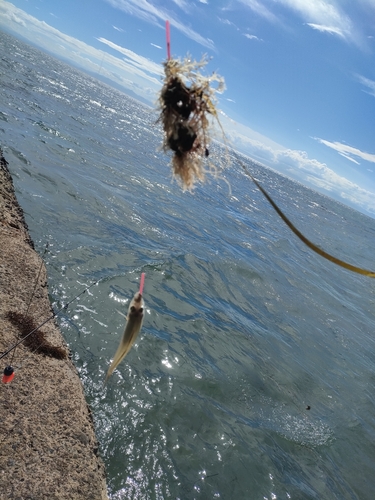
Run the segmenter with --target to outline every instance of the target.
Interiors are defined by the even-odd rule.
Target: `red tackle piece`
[[[9,383],[13,380],[15,373],[14,375],[14,370],[12,366],[7,366],[4,370],[2,378],[2,383]]]

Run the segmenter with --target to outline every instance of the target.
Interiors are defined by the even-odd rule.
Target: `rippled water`
[[[168,158],[159,151],[161,132],[155,124],[155,112],[107,86],[5,34],[0,34],[1,48],[0,125],[2,144],[33,239],[40,254],[48,240],[50,247],[47,259],[51,299],[57,308],[95,280],[102,280],[79,298],[60,319],[63,332],[71,348],[93,412],[112,499],[353,499],[372,499],[375,486],[375,406],[374,402],[375,332],[375,289],[373,280],[352,274],[314,255],[297,240],[235,163],[224,175],[231,185],[231,194],[225,181],[213,179],[192,194],[184,193],[171,180]],[[373,269],[375,221],[245,159],[254,174],[296,224],[311,239],[340,258]],[[126,311],[130,299],[138,288],[141,271],[146,273],[145,298],[147,310],[143,328],[136,344],[103,389],[103,379],[123,331],[124,319],[116,310]]]

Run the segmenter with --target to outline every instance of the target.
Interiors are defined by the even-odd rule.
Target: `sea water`
[[[56,310],[93,282],[101,280],[70,305],[58,318],[65,338],[73,354],[91,408],[108,477],[110,499],[232,499],[236,500],[315,499],[373,499],[375,487],[375,339],[375,281],[346,271],[312,253],[287,228],[234,159],[231,167],[188,194],[171,177],[168,156],[161,152],[162,134],[155,110],[6,34],[0,33],[0,120],[1,142],[32,237],[40,255],[49,242],[46,258],[51,300]],[[327,251],[358,266],[375,269],[374,252],[375,221],[243,157],[242,161],[303,233]],[[143,271],[146,275],[144,294],[146,305],[144,325],[134,347],[103,388],[105,375],[123,332],[125,320],[117,311],[125,314]],[[214,146],[211,156],[218,161],[224,150]]]

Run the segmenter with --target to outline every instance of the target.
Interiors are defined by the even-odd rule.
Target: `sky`
[[[189,54],[198,61],[206,53],[209,60],[206,70],[208,75],[215,71],[225,78],[226,91],[217,97],[221,121],[231,145],[256,160],[273,169],[375,218],[375,0],[73,0],[53,1],[47,0],[0,0],[0,28],[31,43],[76,66],[111,82],[154,106],[162,84],[166,47],[165,21],[169,20],[171,27],[171,57],[183,57]]]

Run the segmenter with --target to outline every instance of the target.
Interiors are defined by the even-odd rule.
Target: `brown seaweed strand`
[[[299,231],[284,213],[278,206],[267,192],[252,175],[234,151],[237,160],[247,176],[250,178],[265,197],[280,217],[300,240],[313,251],[322,257],[334,263],[339,266],[356,273],[370,277],[375,279],[375,272],[358,267],[341,260],[323,250],[312,242]]]

